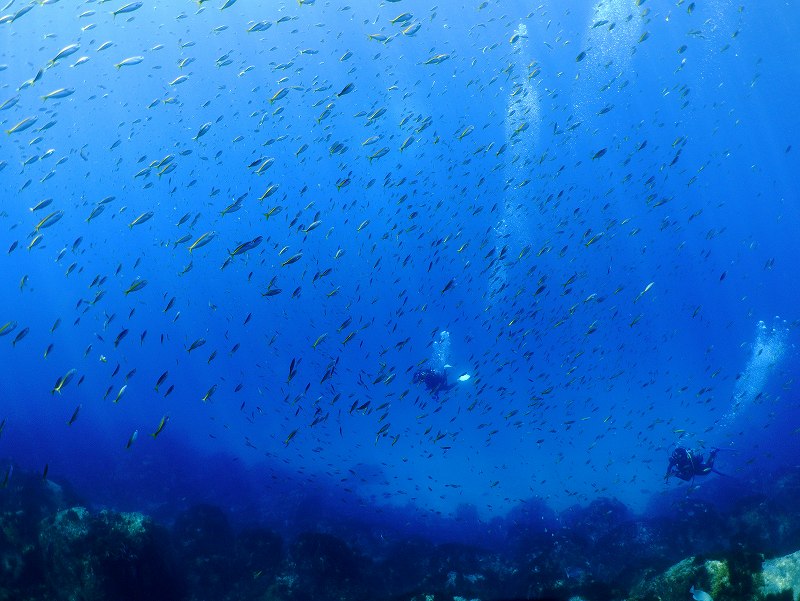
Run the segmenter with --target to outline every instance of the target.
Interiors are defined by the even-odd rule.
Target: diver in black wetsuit
[[[695,476],[707,475],[714,471],[713,466],[718,450],[714,449],[709,453],[708,460],[704,462],[702,453],[695,451],[690,451],[683,447],[677,447],[670,456],[669,463],[664,479],[666,483],[672,475],[680,479],[686,481],[693,481]]]
[[[434,399],[438,399],[438,395],[441,391],[446,392],[452,389],[456,385],[453,383],[448,383],[446,374],[431,368],[425,368],[417,371],[413,376],[413,383],[423,383]]]

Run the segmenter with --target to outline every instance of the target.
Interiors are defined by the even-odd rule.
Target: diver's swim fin
[[[711,471],[716,474],[727,478],[733,478],[735,479],[736,477],[731,475],[720,472],[717,470],[713,468],[712,469]]]

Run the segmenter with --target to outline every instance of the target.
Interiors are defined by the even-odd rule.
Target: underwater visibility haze
[[[136,512],[171,527],[195,507],[216,507],[234,527],[258,523],[293,541],[307,531],[351,533],[361,524],[371,545],[392,535],[504,548],[521,522],[568,528],[570,512],[608,502],[628,515],[677,515],[687,500],[730,509],[734,499],[776,493],[776,482],[797,471],[800,430],[796,376],[798,311],[800,70],[795,59],[800,8],[794,2],[608,0],[563,2],[383,0],[187,1],[8,0],[0,12],[0,233],[0,477],[6,502],[24,486],[63,485],[92,511]],[[675,448],[715,457],[712,473],[664,478]],[[589,576],[596,549],[575,545],[566,584]]]

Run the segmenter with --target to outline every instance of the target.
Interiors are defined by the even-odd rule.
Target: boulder
[[[106,511],[94,516],[84,507],[74,507],[59,512],[41,522],[38,541],[47,586],[50,590],[52,599],[68,601],[75,599],[90,601],[114,598],[120,601],[181,599],[180,588],[174,578],[169,559],[166,532],[140,513],[119,513]]]
[[[790,599],[794,601],[800,601],[800,550],[789,555],[765,561],[760,575],[759,592],[765,598],[771,595],[778,599]]]

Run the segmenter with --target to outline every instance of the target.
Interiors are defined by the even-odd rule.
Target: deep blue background
[[[723,448],[717,467],[747,487],[758,487],[764,466],[796,467],[798,446],[796,367],[798,178],[796,101],[800,88],[793,23],[800,22],[796,6],[699,2],[690,14],[685,3],[605,2],[599,7],[505,2],[381,3],[261,3],[241,1],[223,12],[209,2],[147,2],[132,14],[109,15],[123,3],[42,4],[1,28],[0,102],[20,96],[0,117],[6,130],[30,115],[39,119],[28,131],[3,136],[0,324],[16,320],[17,329],[0,339],[2,377],[0,454],[6,463],[72,482],[96,503],[143,510],[204,500],[264,513],[320,492],[347,503],[407,505],[448,513],[468,502],[483,516],[500,516],[526,498],[543,497],[554,509],[611,495],[636,508],[678,484],[661,481],[672,444]],[[450,378],[468,371],[474,377],[437,401],[410,381],[415,366],[431,358],[440,330],[451,332]],[[30,251],[35,225],[54,209],[65,214]],[[258,235],[265,242],[221,269],[230,249]],[[175,171],[133,176],[171,154]],[[57,379],[74,367],[78,373],[59,395],[49,393]],[[60,48],[79,42],[79,52],[49,66]],[[188,245],[209,230],[214,241],[190,254]],[[116,197],[91,224],[85,219],[106,196]],[[241,211],[222,216],[223,209],[246,192]],[[40,98],[59,87],[75,91],[62,100]],[[123,294],[137,277],[149,282],[141,291]],[[275,163],[260,176],[255,161],[271,157]],[[113,66],[129,56],[145,57],[138,66]],[[130,229],[129,223],[148,210],[154,218]],[[406,11],[414,15],[403,27],[389,21]],[[246,32],[261,19],[272,24],[265,32]],[[165,414],[170,420],[156,440],[151,435]],[[273,276],[281,294],[263,297]],[[163,371],[170,375],[157,394],[152,388]],[[53,204],[33,213],[28,209],[47,197]],[[111,402],[134,368],[120,403]],[[338,360],[333,378],[320,383],[329,365]],[[280,188],[261,203],[258,199],[272,183]],[[130,332],[117,348],[112,343],[123,328]],[[401,32],[414,22],[421,25],[413,37]],[[17,90],[41,69],[41,80]],[[305,233],[319,211],[320,227]],[[298,375],[286,382],[294,358]],[[207,344],[186,353],[199,337]],[[384,146],[386,157],[367,159]],[[280,264],[301,251],[299,262]]]

